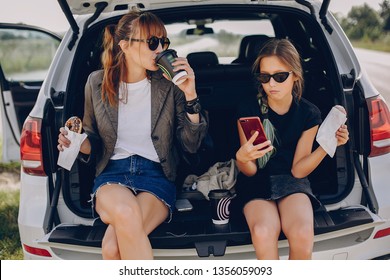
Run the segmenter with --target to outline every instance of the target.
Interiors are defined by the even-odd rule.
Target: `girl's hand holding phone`
[[[273,150],[273,146],[271,145],[271,141],[267,140],[266,141],[256,145],[254,143],[258,136],[259,132],[257,131],[253,133],[253,134],[248,140],[247,142],[242,145],[236,154],[236,159],[241,162],[246,163],[257,159],[263,156],[267,153]]]

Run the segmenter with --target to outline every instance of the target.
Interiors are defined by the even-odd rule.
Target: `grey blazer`
[[[196,124],[192,123],[188,118],[184,108],[185,100],[184,93],[171,82],[165,79],[160,72],[153,72],[151,78],[151,90],[152,94],[151,103],[151,138],[166,177],[171,181],[175,180],[178,161],[178,153],[174,143],[180,144],[183,150],[191,153],[195,153],[199,147],[207,131],[208,126],[206,116],[201,114],[200,119],[200,123]],[[110,106],[108,102],[103,102],[101,95],[101,87],[103,75],[103,71],[99,70],[91,73],[87,81],[85,88],[85,102],[83,122],[83,127],[91,144],[91,155],[87,157],[81,157],[83,161],[88,163],[92,162],[96,163],[96,177],[102,172],[112,156],[117,139],[118,117],[118,108]]]

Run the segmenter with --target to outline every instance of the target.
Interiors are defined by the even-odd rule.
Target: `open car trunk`
[[[237,126],[234,117],[237,104],[247,95],[256,94],[250,64],[238,63],[210,65],[208,62],[204,65],[198,64],[193,66],[197,79],[197,91],[204,109],[208,112],[210,120],[209,134],[197,155],[183,154],[179,169],[179,175],[176,182],[178,198],[188,198],[194,207],[191,211],[183,212],[174,211],[172,223],[163,223],[149,235],[153,249],[196,249],[197,256],[206,257],[210,255],[223,256],[228,247],[242,246],[251,244],[250,234],[245,219],[240,211],[232,211],[230,223],[225,226],[214,226],[211,221],[208,202],[198,191],[189,191],[182,188],[184,180],[189,174],[200,175],[216,162],[224,162],[234,158],[238,143]],[[352,94],[344,91],[334,61],[321,32],[315,31],[320,27],[308,14],[286,9],[280,10],[253,6],[244,8],[232,5],[228,6],[223,13],[219,6],[198,6],[187,13],[189,18],[198,17],[222,19],[226,16],[252,19],[266,17],[275,27],[275,37],[288,37],[296,43],[303,59],[305,86],[303,97],[315,104],[321,111],[323,120],[334,105],[339,104],[345,106],[345,94]],[[347,145],[338,148],[334,158],[326,157],[320,165],[309,177],[313,192],[324,205],[315,212],[315,247],[337,238],[347,240],[352,245],[369,237],[373,228],[382,221],[373,210],[359,204],[364,183],[364,177],[355,178],[355,169],[360,170],[359,162],[355,161],[351,151],[355,149],[355,142],[353,138]],[[106,226],[98,219],[93,218],[89,200],[95,173],[94,167],[76,161],[71,171],[57,170],[57,187],[61,188],[61,193],[64,204],[58,207],[59,219],[54,228],[40,242],[64,253],[69,245],[81,252],[98,255]],[[74,115],[83,116],[84,102],[84,85],[89,74],[100,67],[102,31],[105,24],[115,23],[119,17],[91,26],[81,37],[72,69],[63,115],[63,119]],[[176,9],[155,11],[167,24],[179,21],[176,17]],[[88,222],[76,223],[60,214],[63,207],[69,208],[75,216]],[[349,196],[359,196],[359,202],[353,208],[347,203],[340,203]],[[355,123],[360,120],[351,118],[354,122],[347,123],[354,136]],[[347,109],[352,113],[356,110],[353,98]],[[282,233],[280,248],[286,248],[285,238]]]
[[[232,219],[230,223],[219,227],[212,224],[207,205],[203,202],[195,203],[193,212],[189,213],[175,215],[175,219],[170,224],[163,224],[150,234],[149,238],[154,249],[182,249],[195,248],[199,257],[218,256],[224,256],[227,246],[237,246],[251,244],[250,234],[244,220],[240,219]],[[315,213],[315,233],[317,242],[319,243],[329,239],[339,238],[348,239],[351,244],[355,243],[357,238],[361,241],[369,237],[373,229],[377,224],[381,223],[379,218],[374,215],[371,215],[366,208],[355,208],[341,209],[333,211],[319,211]],[[92,225],[61,225],[55,228],[49,236],[39,243],[48,244],[53,248],[62,248],[64,244],[80,246],[80,251],[83,251],[82,247],[90,247],[101,248],[101,243],[107,226],[98,220]],[[286,239],[282,234],[280,240]]]

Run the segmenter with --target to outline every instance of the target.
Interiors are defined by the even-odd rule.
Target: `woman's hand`
[[[61,127],[60,129],[60,133],[58,137],[58,143],[57,148],[59,151],[63,151],[64,149],[65,148],[63,147],[68,148],[71,143],[71,142],[66,136],[68,133],[64,127]]]
[[[70,146],[71,142],[66,136],[68,134],[67,130],[63,127],[60,128],[60,133],[58,137],[58,143],[57,148],[59,151],[63,151],[65,149],[63,148],[67,148]],[[80,152],[86,154],[90,154],[91,152],[91,146],[90,142],[88,138],[86,138],[82,143],[80,147]]]
[[[349,139],[349,133],[347,127],[348,126],[344,124],[340,126],[340,128],[336,131],[337,145],[338,146],[344,145]]]
[[[246,163],[257,159],[262,157],[267,153],[273,150],[273,146],[271,145],[271,141],[268,140],[262,143],[255,145],[253,145],[253,144],[255,140],[258,135],[258,132],[256,131],[247,142],[242,145],[238,151],[237,150],[236,157],[237,161],[241,162],[242,163]]]
[[[177,86],[185,93],[186,99],[187,101],[195,99],[197,95],[195,87],[195,76],[194,71],[190,66],[187,59],[186,58],[178,57],[174,63],[172,63],[175,72],[182,70],[185,70],[187,73],[187,75],[182,77],[185,78],[187,79],[181,84]]]

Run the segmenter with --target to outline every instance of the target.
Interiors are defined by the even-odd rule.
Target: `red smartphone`
[[[239,122],[243,130],[247,140],[249,140],[253,134],[257,131],[259,132],[259,133],[253,144],[256,145],[264,142],[267,141],[267,138],[261,121],[259,117],[244,117],[239,119]]]

